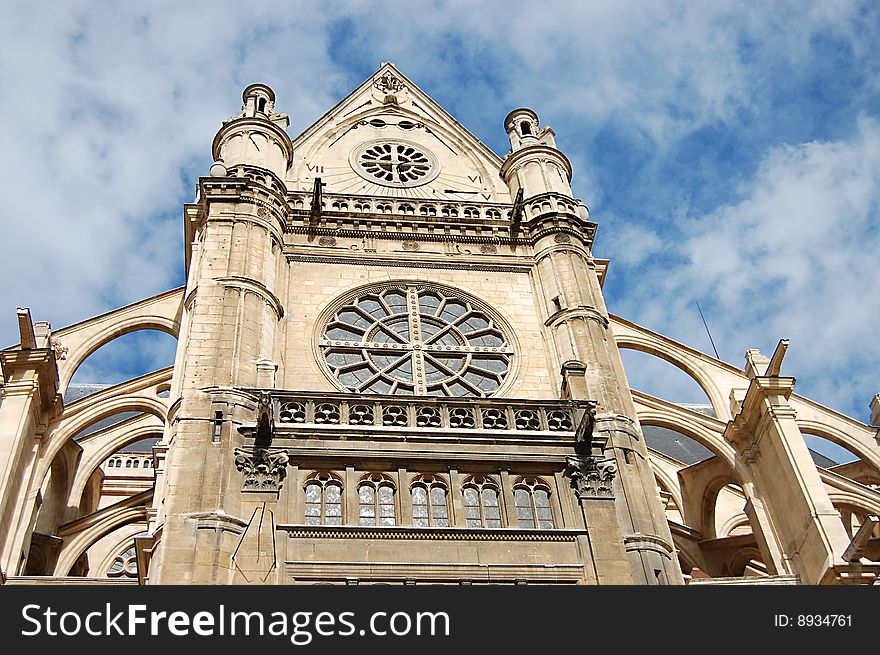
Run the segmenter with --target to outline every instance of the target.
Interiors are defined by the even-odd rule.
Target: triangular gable
[[[386,197],[481,202],[511,202],[509,191],[499,175],[501,159],[424,92],[389,63],[384,63],[375,73],[293,141],[294,159],[287,178],[288,189],[306,191],[313,189],[315,177],[320,177],[325,192]]]

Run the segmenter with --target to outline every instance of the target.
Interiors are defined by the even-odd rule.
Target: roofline
[[[400,71],[391,62],[384,62],[378,69],[371,74],[359,85],[292,140],[294,150],[302,142],[311,136],[321,123],[331,116],[338,108],[354,96],[367,89],[377,75],[382,72],[388,70],[392,71],[426,99],[434,109],[445,115],[469,137],[472,138],[485,155],[494,161],[500,169],[503,159],[476,136],[466,127],[439,104],[426,92]]]

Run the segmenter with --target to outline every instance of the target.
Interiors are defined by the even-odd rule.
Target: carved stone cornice
[[[554,328],[561,324],[569,322],[575,319],[591,320],[599,324],[603,328],[607,330],[610,324],[608,317],[595,307],[584,305],[577,305],[577,306],[560,310],[551,315],[545,322],[546,326]]]
[[[462,255],[460,259],[440,258],[427,260],[423,256],[418,259],[390,255],[386,258],[382,257],[362,257],[343,255],[334,256],[328,255],[292,254],[287,252],[286,257],[288,261],[341,264],[361,266],[372,266],[418,268],[472,270],[498,272],[523,273],[528,274],[532,267],[528,264],[515,265],[491,264],[475,261],[477,256]]]
[[[664,539],[656,535],[642,534],[633,534],[631,535],[624,535],[624,543],[627,552],[649,550],[657,552],[670,559],[675,551],[674,546]]]
[[[579,536],[588,534],[586,530],[578,529],[552,529],[492,528],[431,527],[396,526],[358,526],[300,525],[277,525],[277,530],[286,531],[291,538],[351,539],[434,540],[452,541],[456,540],[471,541],[512,541],[575,542]]]
[[[636,428],[634,419],[625,415],[613,413],[605,413],[596,415],[594,431],[597,435],[605,436],[610,438],[610,433],[615,432],[620,432],[624,433],[636,441],[641,441],[642,437]]]
[[[289,162],[293,156],[293,147],[289,136],[283,128],[271,121],[260,117],[237,117],[224,124],[216,134],[212,144],[212,155],[215,161],[219,159],[221,146],[234,135],[244,133],[257,132],[270,139],[282,149]]]
[[[59,378],[54,349],[46,348],[43,349],[21,349],[0,351],[0,368],[3,374],[5,396],[38,392],[42,408],[51,414],[47,417],[52,419],[61,406],[60,397],[58,393]]]
[[[248,525],[247,521],[238,517],[227,514],[221,510],[216,511],[198,512],[184,515],[184,518],[195,521],[197,529],[209,529],[227,531],[237,534],[242,534]]]
[[[793,391],[795,379],[790,377],[760,376],[751,380],[739,412],[728,424],[724,434],[725,439],[737,446],[744,453],[756,442],[762,423],[768,419],[796,419],[796,411],[787,402]]]
[[[214,282],[224,285],[227,288],[234,288],[253,293],[270,305],[275,312],[277,319],[280,320],[284,315],[284,310],[283,305],[278,297],[260,281],[252,278],[241,276],[228,276],[224,277],[214,278]]]
[[[566,156],[559,150],[546,145],[537,144],[524,147],[508,154],[503,163],[499,172],[500,176],[507,183],[515,168],[530,160],[543,159],[552,159],[554,163],[561,164],[567,176],[569,183],[572,178],[572,167],[570,162]]]

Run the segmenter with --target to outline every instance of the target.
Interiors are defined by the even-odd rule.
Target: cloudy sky
[[[47,11],[42,3],[5,1],[0,37],[2,179],[7,190],[0,215],[4,273],[0,289],[0,343],[17,342],[15,307],[29,306],[36,320],[49,320],[56,328],[182,284],[182,203],[192,201],[197,178],[209,171],[211,141],[222,120],[238,112],[243,87],[258,80],[273,86],[295,136],[386,61],[390,60],[501,156],[509,149],[501,121],[513,107],[530,106],[552,127],[575,168],[574,188],[600,226],[594,254],[612,259],[606,290],[609,310],[706,352],[713,353],[694,301],[699,301],[722,359],[741,366],[746,348],[757,347],[769,355],[780,337],[792,340],[783,372],[798,377],[798,391],[865,421],[871,396],[880,390],[880,292],[880,15],[877,2],[570,2],[276,2],[64,2]],[[632,382],[674,400],[697,400],[690,388],[630,356]],[[144,346],[160,360],[168,348]],[[132,366],[119,356],[104,366]]]

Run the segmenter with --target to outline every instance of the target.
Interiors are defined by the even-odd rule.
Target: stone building
[[[591,255],[596,225],[571,188],[572,165],[532,109],[515,109],[503,121],[512,149],[501,159],[395,68],[387,63],[307,130],[292,140],[272,90],[258,83],[244,89],[242,111],[222,124],[212,145],[215,162],[184,211],[186,285],[56,331],[19,308],[20,343],[1,352],[3,396],[0,408],[0,566],[5,584],[61,583],[450,584],[874,583],[877,573],[880,502],[880,399],[874,398],[872,427],[794,394],[795,379],[783,375],[784,340],[770,358],[749,350],[742,370],[608,313],[601,292],[608,262]],[[121,335],[147,329],[164,331],[179,340],[173,366],[77,397],[69,392],[72,375],[91,353]],[[692,375],[709,398],[706,407],[685,406],[630,389],[619,352],[626,347],[658,357]],[[802,436],[806,432],[840,444],[859,457],[844,466],[816,466]]]

